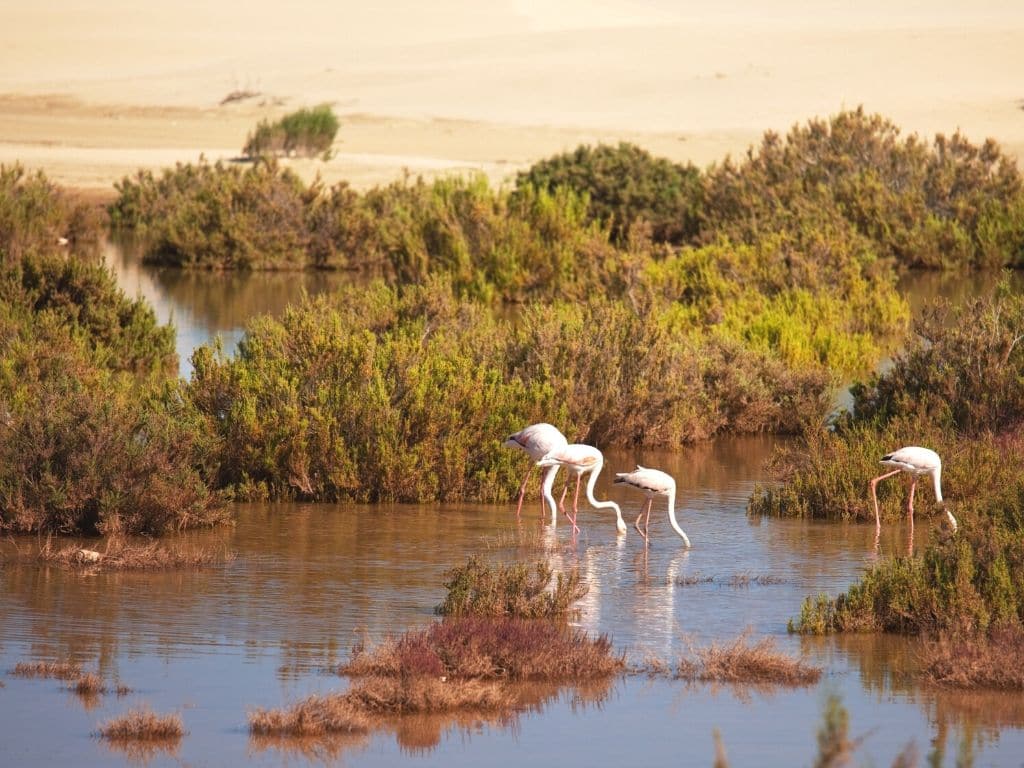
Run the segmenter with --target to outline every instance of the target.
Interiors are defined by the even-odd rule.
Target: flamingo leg
[[[565,514],[565,510],[564,501],[567,494],[570,482],[567,473],[565,484],[563,488],[563,492],[560,498],[559,503],[559,509]]]
[[[912,479],[908,501],[908,513],[911,519],[912,524],[914,511],[913,506],[914,493],[916,488],[917,480],[916,476]]]
[[[519,493],[516,514],[518,519],[520,515],[524,500],[526,489],[531,475],[534,468],[534,464],[531,464],[520,488]],[[541,504],[543,505],[543,498]]]
[[[901,470],[897,469],[874,478],[869,482],[876,518],[876,531],[880,531],[880,514],[876,490],[877,484],[882,480],[899,473]]]
[[[653,503],[653,497],[648,500],[648,503],[645,518],[645,546],[649,541],[649,521]]]
[[[563,506],[563,512],[565,515],[571,522],[573,526],[573,531],[574,535],[580,531],[576,521],[576,516],[578,513],[578,497],[581,480],[581,475],[578,473],[577,478],[576,491],[573,506],[573,515],[570,516]]]

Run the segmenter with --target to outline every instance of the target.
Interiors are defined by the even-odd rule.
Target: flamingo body
[[[641,491],[648,499],[646,510],[647,518],[645,529],[641,530],[639,524],[643,511],[636,521],[636,528],[647,541],[649,537],[647,533],[651,508],[655,497],[663,497],[667,498],[670,523],[675,531],[684,541],[687,547],[691,546],[689,539],[676,520],[674,506],[676,490],[676,484],[673,478],[663,471],[639,466],[632,472],[624,473],[616,473],[615,484],[625,485]]]
[[[876,491],[877,483],[881,480],[901,472],[909,474],[912,480],[908,504],[908,513],[913,524],[913,499],[918,477],[929,476],[932,480],[937,503],[944,504],[941,487],[942,462],[938,454],[933,450],[918,446],[906,446],[883,456],[879,462],[893,470],[871,480],[870,487],[876,515],[876,529],[880,529],[880,517]],[[957,520],[947,508],[946,513],[954,531],[957,529]]]
[[[568,445],[567,438],[553,425],[546,423],[538,423],[530,425],[511,435],[504,441],[504,445],[522,450],[528,454],[533,462],[537,462],[550,451]],[[520,488],[517,507],[517,518],[521,511],[527,485],[535,464],[531,463],[529,468]],[[551,468],[545,476],[544,483],[550,480],[552,484],[559,468],[556,466]]]
[[[574,514],[572,519],[574,530],[578,530],[575,517],[578,512],[578,500],[580,484],[583,474],[590,474],[586,490],[587,499],[592,506],[599,509],[613,509],[616,514],[616,527],[619,534],[625,534],[627,530],[618,505],[612,501],[598,501],[592,494],[604,462],[603,454],[595,447],[583,444],[568,444],[550,451],[538,461],[538,466],[562,467],[576,475],[577,483],[573,507]],[[550,491],[550,484],[545,482],[545,495],[551,505],[553,517],[555,516],[555,503]]]

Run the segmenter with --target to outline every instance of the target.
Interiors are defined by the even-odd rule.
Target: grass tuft
[[[185,733],[181,717],[177,714],[159,715],[144,707],[131,710],[124,715],[112,719],[100,725],[98,732],[100,737],[113,741],[170,741],[180,739]]]
[[[751,644],[747,632],[723,646],[714,641],[709,647],[695,649],[690,656],[680,660],[676,676],[682,679],[705,682],[772,684],[791,686],[809,686],[819,681],[822,669],[809,664],[803,660],[793,658],[776,650],[774,638],[767,637]]]

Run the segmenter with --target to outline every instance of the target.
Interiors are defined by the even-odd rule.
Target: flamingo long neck
[[[932,476],[936,500],[939,504],[943,502],[941,487],[941,465],[932,472]]]
[[[555,464],[548,467],[543,479],[542,488],[543,497],[546,499],[550,507],[552,518],[552,524],[557,524],[557,505],[552,494],[552,490],[555,478],[560,465]]]
[[[675,514],[674,504],[675,500],[675,494],[674,490],[668,494],[668,511],[670,522],[676,532],[684,541],[687,547],[691,547],[690,542],[686,534],[680,526],[677,521]]]
[[[621,513],[619,505],[615,502],[610,500],[604,501],[599,501],[595,498],[593,493],[597,480],[599,474],[603,466],[603,462],[600,462],[590,474],[586,489],[586,495],[589,502],[593,507],[600,509],[613,509],[617,517],[616,523],[617,529],[620,533],[624,533],[627,529]]]

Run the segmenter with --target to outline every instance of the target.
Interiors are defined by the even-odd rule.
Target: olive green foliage
[[[573,604],[587,594],[587,586],[581,583],[579,572],[575,570],[558,574],[554,587],[549,589],[554,574],[548,562],[539,561],[533,564],[516,563],[491,567],[475,556],[470,556],[465,566],[454,568],[446,574],[444,586],[448,591],[444,601],[435,608],[436,613],[447,616],[504,616],[516,618],[563,618],[571,614]]]
[[[7,263],[15,262],[26,256],[53,253],[64,238],[65,252],[80,256],[90,256],[96,253],[101,232],[101,224],[94,210],[83,203],[74,201],[49,181],[41,171],[31,174],[18,164],[10,166],[0,164],[0,261]]]
[[[658,157],[635,145],[621,141],[618,146],[600,145],[593,147],[582,145],[576,149],[538,162],[517,176],[516,186],[519,193],[532,194],[537,188],[553,192],[560,187],[567,187],[587,196],[589,217],[611,224],[613,235],[618,242],[625,242],[631,227],[638,222],[647,223],[654,241],[679,244],[693,240],[698,233],[703,191],[700,171],[692,165],[683,166]]]
[[[991,139],[976,147],[958,132],[951,137],[937,135],[931,145],[914,135],[904,138],[894,124],[879,115],[868,115],[861,108],[792,128],[785,138],[768,131],[756,151],[753,147],[741,161],[728,160],[707,170],[702,211],[702,231],[704,238],[725,235],[736,241],[754,242],[766,233],[814,228],[837,229],[847,225],[870,242],[880,257],[891,257],[904,266],[945,267],[1019,265],[1024,257],[1024,188],[1015,163]]]
[[[221,482],[248,496],[415,501],[507,498],[521,470],[520,456],[500,446],[503,437],[529,423],[547,419],[562,426],[566,433],[598,445],[671,446],[725,432],[796,431],[826,412],[829,375],[822,367],[793,367],[776,357],[711,334],[680,335],[667,332],[652,311],[638,312],[624,302],[599,298],[586,303],[532,304],[516,317],[497,316],[485,305],[457,300],[449,285],[437,281],[396,291],[379,282],[306,301],[280,317],[252,320],[234,358],[228,360],[209,347],[196,351],[190,393],[198,409],[215,423],[221,442]]]
[[[1016,432],[1024,418],[1024,316],[1024,297],[1011,295],[1004,283],[990,296],[969,303],[954,311],[942,305],[923,312],[906,346],[888,370],[853,388],[854,410],[838,420],[833,431],[809,433],[803,445],[784,448],[774,459],[777,478],[782,484],[757,488],[749,506],[752,513],[808,517],[853,519],[873,517],[873,508],[867,493],[866,481],[882,472],[880,457],[905,445],[928,445],[943,457],[943,488],[961,497],[982,477],[987,477],[986,462],[1002,463],[985,452],[990,436]],[[878,495],[884,517],[896,517],[906,492],[896,478],[878,486]],[[919,494],[919,509],[929,510],[930,494]]]
[[[177,370],[173,328],[158,326],[149,306],[127,298],[93,252],[99,233],[98,222],[84,215],[40,174],[29,176],[4,170],[0,174],[0,209],[3,213],[3,251],[0,255],[0,529],[12,531],[151,533],[222,519],[222,509],[203,481],[205,462],[212,452],[201,419],[167,377]],[[73,221],[93,223],[62,245],[55,236]]]
[[[330,149],[339,128],[339,120],[329,105],[325,104],[312,108],[304,108],[286,115],[273,123],[267,120],[261,121],[247,139],[241,154],[250,158],[279,155],[288,156],[295,155],[310,156],[325,155]]]
[[[185,267],[229,269],[301,268],[305,266],[311,237],[307,223],[308,209],[319,193],[318,185],[307,186],[291,171],[278,167],[275,161],[261,162],[244,168],[219,162],[213,165],[202,161],[195,165],[180,164],[157,177],[148,171],[139,171],[134,178],[127,177],[115,185],[120,195],[109,208],[111,222],[114,227],[143,232],[148,244],[145,255],[146,262]]]
[[[1003,286],[994,295],[948,317],[927,315],[921,326],[922,339],[899,357],[891,369],[855,391],[854,411],[838,421],[834,433],[809,435],[807,444],[778,458],[784,485],[757,490],[750,504],[751,512],[818,517],[873,517],[866,481],[885,470],[877,462],[886,453],[909,443],[934,448],[943,459],[943,491],[960,525],[955,535],[942,525],[919,557],[900,557],[877,564],[843,596],[808,599],[793,630],[812,633],[879,630],[907,633],[982,632],[997,622],[1019,623],[1024,617],[1024,550],[1019,546],[1024,529],[1024,441],[1020,436],[1021,353],[1017,341],[1024,337],[1024,298],[1008,295]],[[878,494],[884,517],[896,518],[908,490],[895,477],[879,485]],[[928,489],[917,496],[917,514],[931,512],[934,502]]]

